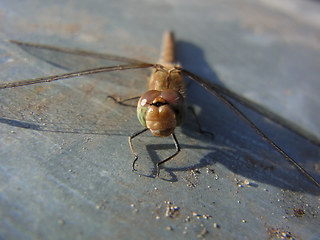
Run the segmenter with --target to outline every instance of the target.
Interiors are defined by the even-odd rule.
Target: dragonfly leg
[[[188,106],[188,109],[191,111],[192,115],[193,115],[198,127],[198,130],[200,133],[209,135],[210,137],[214,139],[215,138],[215,134],[209,131],[206,131],[202,129],[201,125],[196,113],[195,112],[194,108],[192,106]]]
[[[129,137],[129,145],[133,155],[135,156],[135,158],[132,164],[132,171],[135,171],[136,170],[134,166],[135,166],[135,164],[138,159],[138,155],[134,149],[132,142],[132,139],[148,130],[148,128],[146,128],[144,129],[139,131],[130,136]]]
[[[122,99],[118,97],[115,97],[110,95],[106,97],[111,99],[116,103],[120,105],[132,107],[136,107],[136,104],[134,105],[126,103],[125,102],[137,99],[141,98],[139,97],[141,96],[136,96],[124,99]]]
[[[157,163],[156,167],[157,165],[157,175],[155,176],[159,177],[160,171],[160,165],[161,165],[166,162],[170,160],[174,157],[179,153],[181,149],[180,148],[179,142],[178,142],[176,137],[174,133],[172,133],[172,137],[175,145],[176,151],[176,152],[169,157],[165,159],[158,163]]]

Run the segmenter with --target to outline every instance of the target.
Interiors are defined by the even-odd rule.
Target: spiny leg
[[[133,105],[125,103],[125,102],[137,99],[141,98],[139,97],[141,96],[136,96],[124,99],[121,99],[110,95],[106,97],[111,99],[116,103],[120,105],[132,107],[136,107],[136,105]]]
[[[130,136],[129,137],[129,145],[133,155],[135,156],[135,158],[132,165],[132,171],[135,171],[136,170],[134,166],[135,166],[135,164],[138,159],[138,155],[134,149],[132,142],[132,139],[141,134],[147,131],[149,129],[147,128],[144,129],[139,131]]]
[[[192,106],[188,106],[188,108],[191,112],[193,115],[195,120],[198,127],[198,130],[200,133],[209,135],[210,137],[214,139],[215,138],[215,134],[209,131],[206,131],[202,129],[201,125],[196,113],[195,112],[194,108]]]
[[[157,172],[156,176],[159,177],[160,171],[160,165],[170,160],[174,157],[179,153],[181,149],[180,148],[179,142],[178,142],[176,137],[174,133],[171,134],[171,135],[173,139],[175,145],[176,151],[176,152],[169,157],[164,160],[163,160],[156,165],[157,167]]]

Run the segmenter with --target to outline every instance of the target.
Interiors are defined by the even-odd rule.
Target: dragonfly
[[[149,82],[149,89],[139,99],[137,107],[137,116],[139,121],[144,128],[129,136],[129,145],[134,158],[132,165],[132,171],[136,171],[135,165],[139,157],[134,148],[133,143],[133,139],[149,130],[154,135],[160,137],[166,137],[171,136],[175,146],[175,151],[173,154],[156,164],[156,176],[159,176],[161,165],[167,162],[177,156],[181,150],[180,145],[174,131],[179,126],[183,123],[187,109],[185,98],[185,88],[184,77],[186,76],[197,83],[227,106],[241,119],[245,122],[267,143],[271,146],[307,178],[320,189],[320,183],[290,156],[276,144],[261,130],[241,111],[228,99],[230,98],[241,103],[259,113],[263,114],[270,119],[292,130],[296,130],[289,124],[285,125],[277,115],[258,105],[252,103],[236,93],[222,86],[210,82],[185,69],[176,62],[174,52],[175,42],[173,33],[169,31],[164,34],[161,57],[158,63],[150,63],[130,58],[91,52],[80,50],[67,49],[46,45],[23,42],[14,40],[10,40],[11,43],[24,47],[30,47],[80,55],[118,61],[127,63],[113,66],[93,68],[56,75],[10,82],[0,83],[0,89],[13,88],[36,84],[45,83],[83,76],[101,73],[134,69],[139,69],[152,68],[152,73]],[[121,105],[126,101],[137,97],[121,100],[113,99]],[[296,131],[294,132],[305,137],[302,132]],[[308,138],[309,141],[317,143],[314,139]],[[200,131],[202,126],[199,126]]]

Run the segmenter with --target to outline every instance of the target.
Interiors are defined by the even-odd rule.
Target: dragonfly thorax
[[[166,66],[159,65],[159,66],[153,69],[149,83],[149,89],[162,91],[168,89],[172,89],[181,93],[185,92],[184,91],[184,82],[181,71],[173,66]]]
[[[173,133],[176,127],[182,124],[185,113],[185,102],[183,96],[177,91],[171,89],[167,89],[163,91],[154,90],[150,90],[143,94],[138,102],[137,113],[138,118],[141,124],[149,129],[154,135],[163,137],[168,136]]]

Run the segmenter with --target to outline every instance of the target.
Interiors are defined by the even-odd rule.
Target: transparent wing
[[[23,50],[36,57],[55,66],[66,70],[73,71],[73,72],[37,78],[5,83],[0,83],[0,89],[9,88],[53,81],[82,76],[106,72],[142,68],[148,68],[153,66],[153,64],[143,62],[138,60],[122,57],[107,54],[103,54],[79,50],[75,50],[50,46],[48,45],[35,44],[11,40],[9,42],[16,44],[23,49]],[[110,60],[113,66],[107,66],[111,64]],[[117,63],[122,63],[118,65],[114,65]],[[108,60],[108,63],[104,60]],[[127,63],[129,64],[122,64]]]
[[[189,71],[185,69],[180,69],[188,76],[198,83],[207,90],[215,95],[214,93],[218,93],[230,98],[242,104],[248,108],[281,125],[282,126],[304,138],[314,144],[320,146],[320,139],[315,135],[309,132],[305,129],[284,118],[277,114],[276,114],[265,107],[254,102],[220,85],[211,82],[197,76]]]
[[[9,40],[9,42],[17,45],[25,51],[32,55],[36,56],[38,58],[48,62],[54,65],[58,65],[63,68],[65,68],[69,66],[73,68],[77,66],[82,69],[90,67],[90,62],[96,66],[97,64],[101,64],[101,60],[110,60],[115,62],[128,63],[134,64],[143,63],[142,61],[135,59],[107,54],[88,51],[76,49],[71,49],[53,46],[42,44],[37,44],[25,42],[14,40]],[[79,56],[84,57],[91,58],[90,60],[86,60],[84,67],[83,65],[84,61],[82,59],[78,62]],[[94,62],[94,59],[99,60]]]
[[[255,132],[261,136],[263,140],[269,144],[294,166],[318,187],[320,188],[320,184],[301,166],[292,158],[276,144],[263,132],[244,114],[230,101],[224,96],[221,94],[224,94],[238,101],[238,95],[234,94],[229,90],[212,85],[210,85],[204,80],[189,71],[185,70],[186,69],[181,69],[182,72],[196,82],[215,96],[222,102],[227,106],[240,118],[248,124],[251,128],[255,130]],[[242,101],[240,102],[246,105],[247,101]],[[252,105],[248,105],[248,107],[252,107]],[[254,104],[254,110],[256,107]]]
[[[153,66],[153,64],[144,63],[140,63],[138,64],[134,64],[115,66],[107,67],[103,67],[90,69],[79,71],[68,73],[58,75],[54,75],[45,77],[24,80],[12,82],[2,83],[0,83],[0,89],[10,88],[28,85],[54,81],[71,78],[100,73],[123,70],[132,69],[148,68]]]
[[[12,40],[11,42],[17,45],[29,54],[41,60],[40,64],[50,63],[43,66],[45,67],[53,65],[52,72],[58,72],[59,74],[44,77],[27,79],[16,81],[0,83],[0,89],[10,88],[0,94],[1,110],[0,122],[12,126],[28,129],[50,132],[113,135],[121,134],[127,136],[136,130],[133,126],[130,131],[130,126],[123,127],[119,122],[124,122],[136,116],[134,110],[125,110],[108,100],[106,96],[120,94],[124,97],[143,94],[145,84],[145,72],[141,70],[133,71],[120,71],[123,70],[148,68],[154,65],[137,60],[105,54],[101,54],[83,51],[22,42]],[[38,84],[68,79],[61,84]],[[25,86],[37,84],[33,87],[23,88],[15,88],[21,86]],[[95,113],[95,106],[102,106]],[[81,76],[90,76],[85,79]],[[97,112],[102,113],[99,117]],[[66,73],[61,72],[70,71]]]

